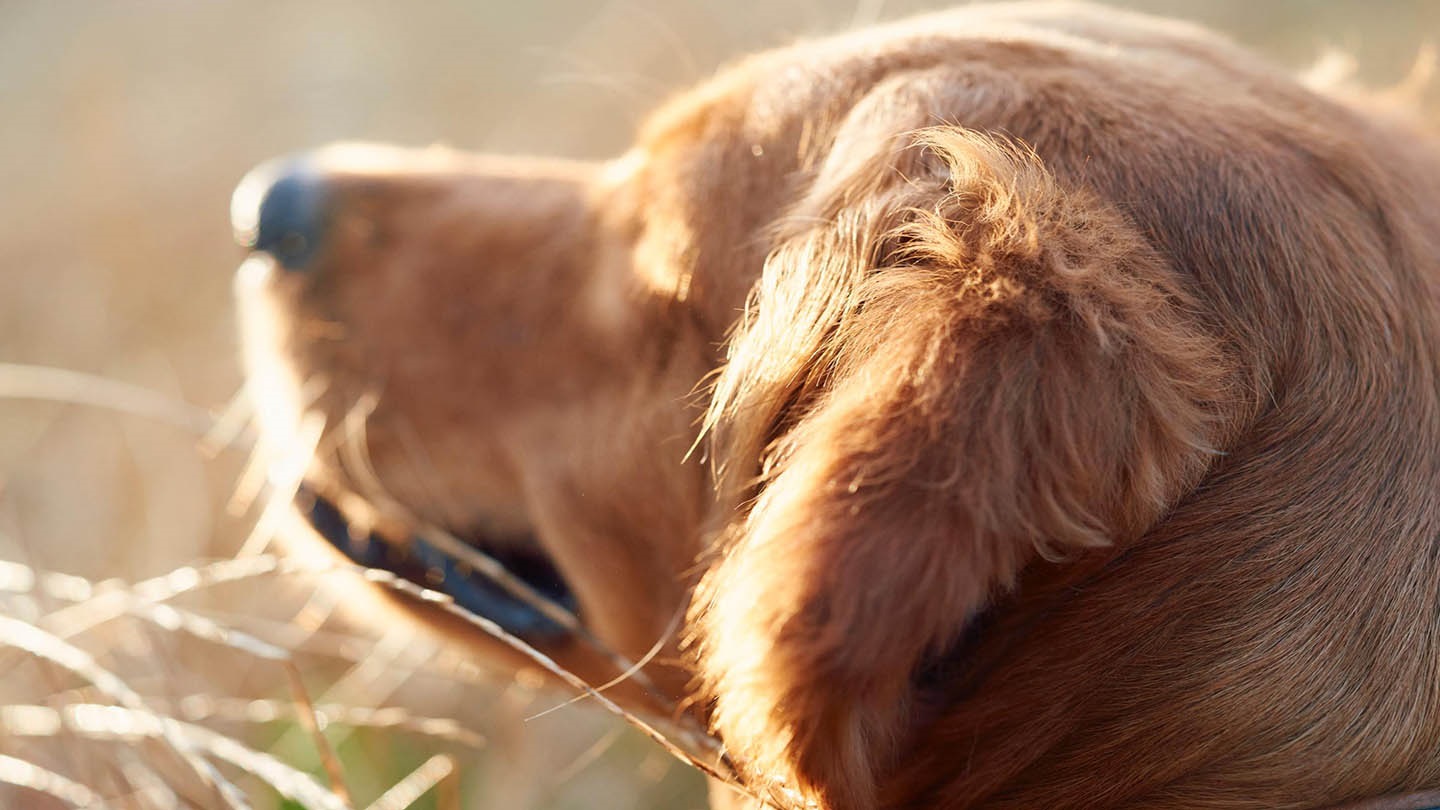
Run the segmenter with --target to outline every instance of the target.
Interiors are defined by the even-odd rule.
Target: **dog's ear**
[[[692,604],[692,639],[702,679],[714,700],[713,723],[757,787],[782,783],[829,808],[865,808],[875,801],[875,783],[903,744],[912,711],[914,675],[926,659],[954,642],[970,620],[1037,555],[1051,559],[1136,538],[1201,477],[1214,454],[1217,404],[1227,380],[1216,344],[1203,330],[1175,275],[1126,219],[1094,196],[1063,188],[1032,153],[1012,143],[959,127],[924,130],[863,159],[833,154],[767,264],[716,385],[706,427],[731,517]]]

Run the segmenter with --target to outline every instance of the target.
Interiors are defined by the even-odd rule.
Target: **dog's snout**
[[[289,159],[281,162],[264,164],[251,171],[238,185],[232,198],[231,215],[235,238],[242,246],[270,254],[285,268],[293,271],[304,270],[315,257],[322,245],[330,218],[328,208],[330,195],[324,175],[302,159]]]

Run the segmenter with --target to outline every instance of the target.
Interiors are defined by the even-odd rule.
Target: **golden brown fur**
[[[705,713],[756,790],[784,783],[829,808],[1314,807],[1440,786],[1440,315],[1440,166],[1428,142],[1391,111],[1315,92],[1217,37],[1191,27],[1077,4],[972,8],[753,57],[661,110],[625,157],[601,166],[397,152],[359,161],[340,150],[316,158],[338,191],[332,241],[312,272],[252,279],[243,289],[248,358],[271,443],[285,445],[307,407],[337,426],[366,394],[378,395],[362,437],[374,481],[323,450],[311,474],[359,491],[378,485],[427,520],[503,537],[528,528],[573,586],[587,625],[622,651],[639,657],[684,609],[687,624],[651,674]],[[324,393],[302,403],[301,381],[319,377]],[[553,654],[583,672],[583,653],[561,648]]]

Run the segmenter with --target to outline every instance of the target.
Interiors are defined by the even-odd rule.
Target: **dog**
[[[344,144],[262,166],[241,182],[232,214],[250,257],[237,280],[247,379],[267,448],[305,456],[298,512],[346,556],[430,585],[595,684],[617,672],[578,632],[631,661],[650,660],[622,704],[683,705],[717,734],[746,791],[777,808],[1305,808],[1375,800],[1375,807],[1421,807],[1440,785],[1440,167],[1432,141],[1397,106],[1341,88],[1312,87],[1197,26],[1069,3],[974,6],[755,55],[662,106],[618,159],[581,162]],[[482,550],[513,573],[524,599],[476,571],[465,550]],[[495,653],[474,627],[449,621],[453,640]]]

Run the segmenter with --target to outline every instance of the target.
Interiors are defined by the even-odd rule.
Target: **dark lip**
[[[572,632],[481,573],[419,537],[410,537],[398,542],[369,531],[357,531],[334,502],[303,486],[296,498],[297,509],[315,531],[350,560],[362,566],[387,570],[413,583],[446,593],[461,607],[495,622],[505,631],[534,645],[559,642]],[[473,544],[545,598],[575,615],[577,606],[573,591],[550,559],[533,543],[527,548],[488,546],[482,539]]]

